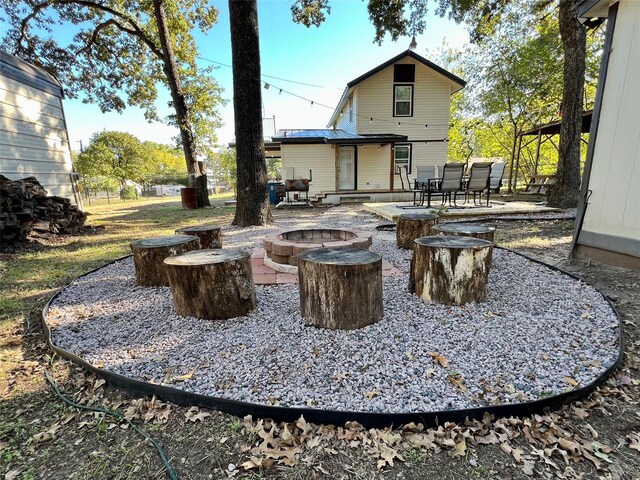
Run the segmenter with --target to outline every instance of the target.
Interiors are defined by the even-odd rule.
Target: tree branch
[[[113,24],[121,30],[142,40],[158,58],[163,59],[164,55],[162,50],[158,48],[152,39],[148,37],[144,31],[132,18],[125,14],[105,5],[88,0],[51,0],[34,5],[32,11],[21,23],[21,35],[19,41],[19,45],[27,37],[26,33],[29,22],[42,10],[54,5],[76,5],[108,13],[124,21],[124,25],[113,19],[108,20],[104,23],[109,24]],[[103,24],[100,24],[94,31],[94,34],[91,39],[95,42],[96,32]],[[131,28],[127,28],[127,23]]]

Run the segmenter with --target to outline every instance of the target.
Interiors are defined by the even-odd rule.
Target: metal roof
[[[291,131],[285,130],[278,132],[278,136],[273,137],[273,141],[280,142],[284,144],[294,144],[292,143],[305,144],[321,143],[330,144],[356,144],[373,143],[386,143],[406,141],[408,137],[403,135],[390,134],[360,135],[355,134],[339,129],[310,129],[308,130],[295,130]]]
[[[561,120],[535,126],[528,130],[521,132],[519,135],[523,136],[543,134],[548,135],[555,135],[560,133]],[[583,133],[589,133],[592,117],[593,110],[583,111],[581,131]]]
[[[55,77],[44,70],[29,63],[17,57],[0,50],[0,75],[40,90],[54,95],[63,99],[63,90],[59,82]]]

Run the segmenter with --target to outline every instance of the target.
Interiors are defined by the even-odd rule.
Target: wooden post
[[[175,230],[175,234],[188,235],[192,235],[198,237],[200,241],[200,249],[211,249],[222,248],[223,244],[223,237],[221,227],[214,225],[203,225],[199,226],[187,227]]]
[[[412,213],[410,214],[401,214],[397,222],[396,231],[397,246],[401,248],[408,249],[412,249],[415,239],[432,235],[431,230],[434,225],[438,222],[438,215],[421,213]]]
[[[495,227],[491,227],[487,226],[469,223],[450,223],[446,224],[440,224],[432,227],[432,235],[458,236],[464,236],[483,239],[492,242],[494,241]]]
[[[409,291],[419,296],[424,300],[436,303],[452,305],[463,305],[469,302],[480,302],[486,299],[486,284],[492,257],[493,244],[488,241],[469,237],[451,236],[433,236],[416,239],[410,270]]]
[[[174,236],[163,236],[137,240],[129,244],[133,254],[137,285],[146,287],[169,286],[169,283],[163,261],[167,257],[198,249],[199,245],[199,241],[197,237],[186,235],[178,235]]]
[[[301,313],[309,325],[333,329],[354,329],[363,327],[377,322],[383,316],[382,273],[382,257],[370,251],[355,248],[349,249],[320,248],[301,253],[298,257],[298,265]]]
[[[178,315],[212,320],[233,318],[245,315],[256,307],[256,300],[249,252],[237,249],[209,249],[189,252],[181,255],[166,258],[164,262],[172,293],[174,304]]]

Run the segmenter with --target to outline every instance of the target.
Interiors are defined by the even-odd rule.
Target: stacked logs
[[[6,247],[24,242],[32,229],[44,230],[53,233],[76,233],[83,225],[88,216],[82,211],[67,198],[52,196],[48,196],[46,191],[35,177],[29,177],[19,180],[11,180],[4,176],[0,175],[0,247]]]

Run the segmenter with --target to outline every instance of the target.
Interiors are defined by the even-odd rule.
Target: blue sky
[[[331,0],[332,11],[323,25],[308,29],[292,22],[290,10],[291,1],[283,0],[258,1],[262,74],[321,86],[322,88],[305,86],[280,80],[263,77],[272,87],[263,91],[264,114],[269,117],[276,116],[276,128],[324,128],[333,110],[278,92],[281,88],[324,105],[335,106],[347,82],[355,78],[408,48],[410,38],[402,37],[396,43],[387,38],[380,47],[373,43],[374,29],[369,20],[365,2],[358,0]],[[80,100],[65,100],[64,106],[72,149],[79,149],[80,140],[86,145],[92,133],[103,130],[127,131],[143,139],[167,144],[177,131],[160,123],[148,124],[140,110],[129,108],[121,115],[116,113],[102,114],[96,106],[83,104]],[[227,2],[213,2],[220,10],[218,24],[205,35],[198,33],[196,37],[201,57],[231,65],[231,48]],[[427,56],[427,50],[433,50],[445,43],[460,49],[469,39],[464,27],[431,14],[428,19],[426,33],[417,37],[418,46],[416,53]],[[215,70],[214,76],[225,91],[223,95],[229,102],[219,109],[225,125],[216,132],[221,145],[233,140],[232,68],[221,66]],[[164,92],[158,103],[160,113],[168,113],[166,103],[169,98],[168,92]],[[212,64],[200,59],[199,65],[207,66]]]

